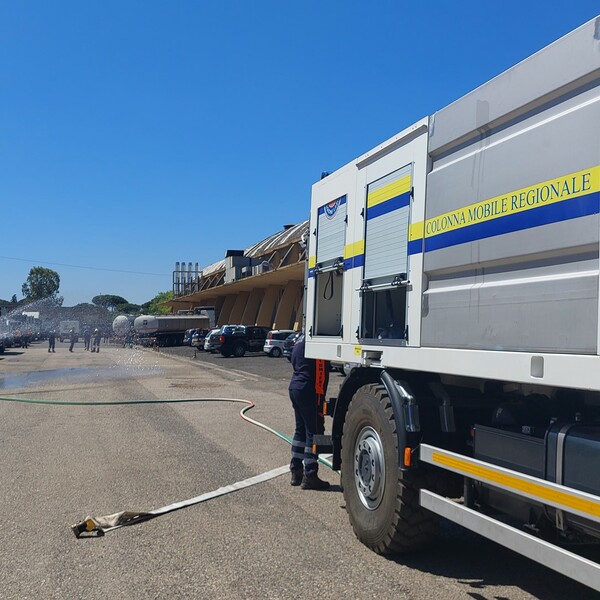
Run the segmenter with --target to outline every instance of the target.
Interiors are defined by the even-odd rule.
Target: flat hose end
[[[93,520],[89,518],[81,522],[73,525],[72,524],[71,528],[74,534],[77,539],[84,537],[101,537],[105,535],[104,531],[96,526]]]

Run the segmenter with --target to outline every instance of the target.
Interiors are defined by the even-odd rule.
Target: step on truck
[[[333,453],[334,468],[340,469],[348,517],[359,540],[379,554],[413,551],[433,539],[440,515],[600,591],[600,567],[577,553],[579,546],[600,541],[600,381],[599,272],[600,142],[600,18],[596,18],[453,103],[418,122],[314,184],[312,192],[306,312],[307,356],[354,365],[335,396],[325,401],[324,412],[332,417],[331,435],[316,437],[316,451]]]

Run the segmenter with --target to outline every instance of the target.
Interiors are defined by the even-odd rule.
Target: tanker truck
[[[113,331],[117,337],[121,338],[125,338],[129,336],[133,331],[134,317],[125,315],[119,315],[113,320],[112,327]]]
[[[157,345],[163,347],[181,345],[185,331],[192,328],[208,329],[210,325],[210,318],[206,315],[161,315],[157,316],[149,315],[142,315],[134,319],[133,326],[143,345]]]
[[[312,189],[306,301],[306,354],[317,360],[342,362],[353,366],[336,393],[323,401],[323,413],[332,417],[331,434],[315,436],[315,452],[332,452],[333,467],[341,471],[346,510],[357,538],[380,554],[411,552],[433,540],[440,518],[451,520],[600,592],[600,565],[580,554],[579,547],[600,541],[600,329],[599,306],[600,190],[600,16],[436,113],[425,117],[321,180]]]

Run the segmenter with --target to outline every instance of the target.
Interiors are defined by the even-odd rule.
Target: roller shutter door
[[[392,279],[395,275],[407,273],[407,253],[410,204],[412,163],[368,185],[367,196],[365,246],[365,265],[364,278],[370,280],[378,278]]]
[[[318,215],[317,241],[316,258],[317,263],[322,266],[329,266],[339,258],[343,258],[346,233],[346,223],[347,207],[346,196],[343,196],[319,208]]]

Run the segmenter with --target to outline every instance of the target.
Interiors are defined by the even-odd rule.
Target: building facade
[[[197,263],[177,263],[173,276],[174,299],[169,302],[173,312],[184,310],[197,310],[202,307],[214,307],[217,325],[232,324],[257,325],[277,329],[289,329],[300,330],[303,325],[303,303],[306,267],[306,241],[308,234],[308,220],[298,224],[284,226],[283,230],[244,250],[227,250],[224,259],[200,270]]]

